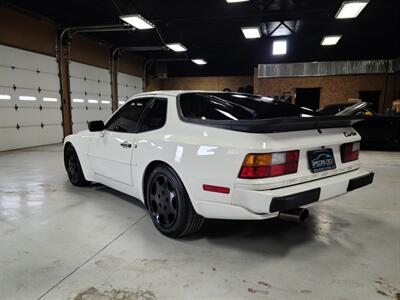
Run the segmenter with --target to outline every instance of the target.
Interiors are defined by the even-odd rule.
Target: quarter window
[[[166,121],[167,104],[167,100],[165,99],[155,99],[151,106],[148,110],[143,119],[143,120],[140,132],[155,130],[160,128],[163,127]]]

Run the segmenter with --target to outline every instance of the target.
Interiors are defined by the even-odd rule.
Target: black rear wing
[[[254,133],[270,133],[283,132],[307,130],[317,129],[332,128],[350,127],[354,124],[366,118],[363,116],[312,116],[310,117],[289,117],[253,120],[206,120],[187,118],[180,118],[185,122],[206,126],[243,132]]]

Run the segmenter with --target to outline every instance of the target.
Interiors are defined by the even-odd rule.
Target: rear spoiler
[[[363,116],[315,116],[311,117],[289,117],[253,120],[203,120],[187,118],[182,118],[183,121],[200,125],[251,133],[270,133],[283,132],[307,130],[317,129],[332,128],[350,127],[354,124],[366,118]]]

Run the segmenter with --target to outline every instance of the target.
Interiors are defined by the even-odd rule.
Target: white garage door
[[[110,116],[112,112],[111,107],[111,95],[110,74],[108,70],[76,62],[71,62],[69,66],[70,79],[71,97],[72,121],[73,133],[87,129],[87,121],[100,120],[106,121]]]
[[[143,92],[143,85],[142,78],[123,73],[118,73],[118,106],[120,106],[125,103],[125,101],[132,97],[132,96]]]
[[[60,84],[58,74],[58,65],[55,57],[48,56],[1,45],[0,46],[0,151],[37,146],[62,142],[63,137],[61,104],[60,97]]]

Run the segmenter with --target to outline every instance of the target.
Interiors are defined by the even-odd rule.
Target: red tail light
[[[299,150],[292,151],[284,152],[279,152],[263,154],[248,154],[245,159],[239,174],[239,178],[248,179],[256,179],[263,178],[280,176],[295,173],[297,172],[299,155]]]
[[[360,142],[355,142],[353,143],[348,143],[341,145],[341,159],[342,163],[346,163],[352,161],[358,160],[359,156],[360,144]]]

